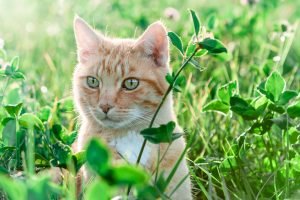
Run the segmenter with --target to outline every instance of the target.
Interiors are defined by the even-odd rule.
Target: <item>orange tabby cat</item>
[[[81,125],[78,140],[77,151],[82,150],[85,146],[91,137],[98,137],[105,141],[111,148],[115,161],[126,160],[134,164],[136,160],[144,138],[138,133],[143,129],[148,127],[149,123],[165,92],[167,90],[168,84],[165,80],[166,73],[170,73],[169,64],[169,47],[166,29],[162,23],[158,22],[151,24],[141,37],[137,39],[112,39],[95,32],[85,21],[77,16],[74,21],[74,29],[77,47],[78,61],[74,74],[73,81],[73,90],[76,106],[80,115]],[[185,147],[184,139],[180,138],[173,142],[160,165],[160,169],[166,172],[167,176]],[[167,148],[167,144],[154,145],[148,142],[141,160],[141,165],[152,172],[155,168],[156,164],[158,147],[162,155]],[[170,94],[161,109],[154,124],[155,126],[176,120],[173,110],[172,94]],[[184,159],[180,165],[167,190],[168,195],[174,188],[188,173],[188,168]],[[188,177],[171,198],[181,200],[188,199],[192,199],[191,192],[190,180]],[[84,165],[83,170],[84,182],[88,182],[92,175]],[[177,124],[175,132],[183,132]]]

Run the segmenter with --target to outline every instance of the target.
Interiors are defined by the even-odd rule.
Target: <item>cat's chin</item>
[[[124,129],[128,128],[128,126],[129,124],[123,121],[117,121],[109,119],[105,119],[99,120],[99,119],[97,120],[100,126],[107,129]]]

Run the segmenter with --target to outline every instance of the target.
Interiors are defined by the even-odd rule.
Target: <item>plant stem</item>
[[[29,175],[33,175],[35,171],[35,154],[34,156],[35,148],[35,144],[34,131],[33,127],[29,129],[28,128],[27,145],[26,144],[27,152],[27,156],[26,154],[27,160],[27,165],[28,173]]]
[[[173,81],[169,86],[161,101],[154,114],[151,120],[148,128],[152,128],[152,127],[157,116],[159,111],[160,110],[168,95],[172,90],[173,86],[182,70],[183,70],[199,49],[200,48],[196,48],[192,55],[182,64],[180,68],[175,75]],[[137,159],[136,164],[139,164],[140,160],[144,150],[147,141],[145,138],[143,143]]]
[[[153,116],[151,120],[148,128],[152,128],[152,127],[157,116],[160,110],[168,95],[172,90],[175,82],[182,71],[187,65],[189,62],[200,48],[201,47],[197,47],[194,51],[185,61],[181,66],[179,69],[176,73],[173,80],[170,84],[162,99]],[[144,140],[141,148],[137,159],[136,164],[137,165],[139,164],[146,145],[147,141],[145,138]],[[129,195],[131,188],[131,186],[129,186],[127,191],[127,195]]]

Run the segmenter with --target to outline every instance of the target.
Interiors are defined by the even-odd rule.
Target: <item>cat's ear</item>
[[[136,47],[142,48],[143,52],[148,56],[152,58],[156,65],[161,66],[167,66],[169,59],[169,45],[166,28],[165,27],[160,21],[159,21],[150,25],[140,38],[137,40]]]
[[[78,58],[78,62],[85,63],[93,56],[96,56],[98,50],[99,44],[99,37],[95,31],[81,18],[79,16],[75,16],[74,21],[74,32],[76,41]]]

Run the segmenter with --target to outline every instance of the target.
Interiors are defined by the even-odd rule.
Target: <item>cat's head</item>
[[[75,70],[73,80],[73,89],[76,106],[83,118],[99,124],[103,127],[108,128],[128,128],[131,126],[146,126],[148,125],[168,86],[165,80],[165,76],[169,71],[169,47],[166,29],[162,23],[158,22],[151,24],[143,34],[137,39],[115,39],[109,38],[97,32],[88,25],[85,21],[78,17],[74,19],[74,29],[77,47],[78,63]]]

